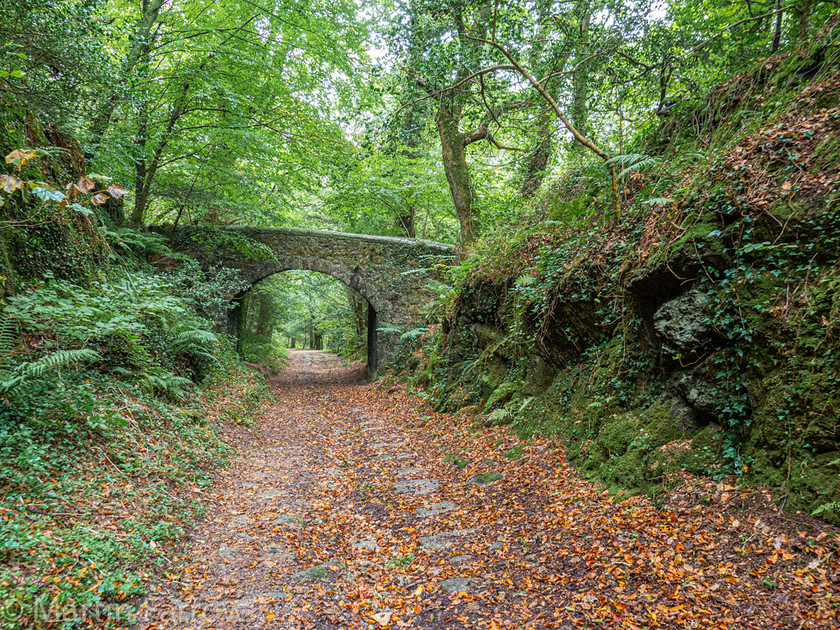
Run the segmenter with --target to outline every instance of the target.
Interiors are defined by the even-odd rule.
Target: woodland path
[[[397,387],[363,384],[364,368],[342,366],[338,359],[324,352],[291,351],[288,368],[273,381],[277,400],[257,427],[233,431],[228,437],[240,453],[208,496],[209,509],[187,549],[188,564],[179,567],[147,598],[140,615],[140,628],[646,628],[839,628],[840,578],[836,533],[804,517],[777,513],[765,493],[741,491],[725,484],[687,479],[665,498],[665,508],[655,508],[645,497],[611,498],[564,463],[562,452],[550,439],[522,443],[506,427],[471,429],[474,418],[436,414]]]

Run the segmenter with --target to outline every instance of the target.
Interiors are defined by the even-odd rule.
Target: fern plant
[[[200,361],[211,363],[219,363],[217,352],[221,344],[219,337],[211,331],[197,327],[195,321],[178,322],[168,330],[168,347],[174,354],[185,354],[191,356]]]
[[[0,371],[8,360],[11,351],[18,342],[18,329],[17,322],[12,318],[7,316],[4,312],[0,311]]]
[[[183,400],[192,389],[194,385],[190,379],[176,375],[171,372],[161,369],[155,369],[143,373],[140,378],[140,386],[146,390],[148,394],[152,396],[162,394],[177,401]]]
[[[617,176],[620,180],[630,173],[640,171],[657,165],[661,163],[661,159],[644,154],[636,153],[630,153],[615,156],[606,161],[606,164],[615,166],[623,169],[618,174]]]
[[[118,228],[113,230],[103,225],[100,230],[105,238],[112,247],[117,247],[129,250],[135,254],[144,255],[154,255],[176,257],[175,252],[168,246],[166,237],[160,234],[148,232],[143,232],[129,228]]]
[[[102,359],[98,353],[89,349],[74,349],[70,350],[59,350],[32,361],[23,362],[12,369],[0,369],[0,394],[10,395],[27,392],[41,379],[52,373],[57,372],[71,365],[87,362],[94,362]]]
[[[812,512],[812,516],[817,516],[822,513],[828,511],[840,511],[840,501],[835,502],[831,502],[827,503],[821,505]]]

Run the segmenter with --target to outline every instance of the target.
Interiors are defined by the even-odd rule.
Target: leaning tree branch
[[[501,52],[519,74],[526,78],[529,82],[546,101],[562,123],[578,142],[607,162],[611,177],[614,201],[614,209],[616,216],[620,215],[618,180],[615,167],[608,162],[613,156],[596,145],[582,134],[572,123],[542,83],[515,59],[511,51],[496,42],[471,36],[465,35],[469,39],[491,46]]]
[[[401,106],[391,114],[391,118],[395,117],[402,110],[418,102],[438,97],[446,93],[457,89],[466,83],[480,76],[501,70],[516,70],[512,65],[499,65],[482,69],[470,74],[451,85],[437,90],[432,90],[424,84],[417,86],[427,91],[426,95],[410,101]]]

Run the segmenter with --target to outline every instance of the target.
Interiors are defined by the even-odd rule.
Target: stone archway
[[[187,226],[174,229],[161,226],[150,229],[170,236],[174,249],[190,254],[206,266],[222,266],[236,269],[243,280],[250,286],[272,274],[293,270],[315,271],[335,278],[359,292],[368,302],[369,371],[374,374],[378,368],[391,360],[400,336],[394,332],[382,333],[381,329],[408,329],[423,322],[421,308],[435,295],[428,285],[428,278],[439,280],[438,265],[454,258],[454,246],[415,239],[350,234],[315,230],[283,228],[229,227],[224,228]]]
[[[379,331],[380,323],[379,312],[374,304],[363,294],[359,292],[367,304],[366,323],[367,353],[367,370],[369,378],[374,378],[380,365],[389,361],[393,353],[393,349],[388,346],[387,341],[382,344],[379,340],[381,335]],[[241,354],[240,341],[240,328],[242,324],[242,306],[249,291],[257,284],[252,282],[247,288],[232,298],[233,307],[227,312],[227,331],[230,336],[237,340],[237,349]],[[349,283],[321,269],[302,269],[296,265],[287,269],[281,269],[262,278],[258,282],[275,274],[287,271],[312,271],[333,277],[341,281],[348,287],[358,290]]]

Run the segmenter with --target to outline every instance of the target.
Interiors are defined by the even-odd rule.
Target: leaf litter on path
[[[396,386],[365,385],[361,372],[322,352],[292,352],[288,369],[274,381],[277,402],[258,427],[233,435],[241,455],[219,480],[188,554],[191,560],[147,598],[140,615],[141,628],[659,628],[840,628],[840,540],[836,531],[804,516],[779,513],[766,493],[702,479],[680,478],[659,509],[645,496],[615,497],[578,475],[551,438],[522,442],[506,427],[473,430],[470,417],[437,414]],[[452,452],[465,454],[458,466],[448,462]],[[523,455],[511,462],[505,455],[513,449]]]

